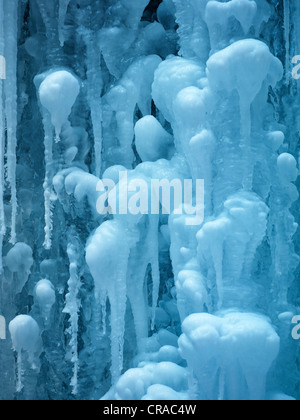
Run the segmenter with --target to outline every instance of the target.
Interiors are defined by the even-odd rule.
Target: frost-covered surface
[[[300,399],[299,342],[292,340],[292,318],[299,313],[299,212],[298,175],[300,116],[299,82],[292,78],[292,57],[300,54],[300,6],[297,0],[121,0],[0,0],[0,55],[6,57],[6,80],[0,80],[0,235],[1,261],[0,314],[5,316],[10,334],[7,340],[0,340],[0,399],[176,399],[257,399],[280,400]],[[110,179],[119,185],[106,198],[113,207],[116,190],[121,204],[133,197],[124,180],[142,180],[150,185],[151,179],[205,179],[205,221],[200,227],[187,223],[190,215],[99,215],[100,179]]]

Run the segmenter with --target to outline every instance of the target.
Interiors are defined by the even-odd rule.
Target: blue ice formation
[[[0,0],[0,97],[0,233],[1,263],[0,314],[9,326],[6,340],[0,339],[0,399],[60,400],[65,399],[160,400],[272,400],[299,399],[299,347],[292,330],[294,317],[300,314],[299,259],[299,173],[300,93],[298,73],[292,68],[300,59],[300,3],[296,0],[55,0]],[[109,209],[138,201],[127,181],[149,187],[152,180],[193,180],[194,186],[199,178],[205,181],[204,222],[198,225],[191,223],[188,206],[180,213],[174,204],[171,214],[133,213],[102,214],[98,206]],[[110,180],[112,187],[103,197],[103,180]]]

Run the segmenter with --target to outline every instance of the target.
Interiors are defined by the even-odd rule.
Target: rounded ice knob
[[[48,280],[45,279],[38,282],[35,289],[35,294],[36,300],[38,304],[43,315],[47,318],[49,315],[53,305],[54,305],[56,301],[55,290],[53,284]]]
[[[39,327],[36,321],[31,317],[27,315],[18,315],[14,320],[9,323],[9,329],[13,345],[14,350],[18,352],[25,351],[32,355],[37,352],[40,338],[40,332]]]
[[[278,158],[277,162],[278,172],[280,177],[283,182],[295,182],[298,176],[297,162],[295,158],[291,154],[287,153],[282,153]]]
[[[80,85],[78,80],[71,72],[64,70],[51,73],[47,76],[41,84],[39,90],[39,95],[41,103],[49,112],[51,115],[51,120],[56,132],[56,137],[58,141],[63,124],[67,121],[80,90]]]

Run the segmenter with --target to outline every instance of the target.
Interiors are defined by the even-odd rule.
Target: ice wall
[[[292,78],[291,58],[300,53],[299,6],[297,1],[235,0],[224,1],[206,0],[50,0],[0,0],[0,55],[6,56],[6,80],[0,80],[0,240],[3,258],[0,294],[0,314],[6,316],[11,336],[0,344],[0,399],[199,399],[204,400],[299,399],[298,347],[291,337],[291,320],[299,311],[299,193],[299,82]],[[190,207],[196,199],[195,195],[180,215],[176,206],[171,206],[171,214],[165,214],[163,197],[158,198],[159,214],[139,213],[126,214],[127,205],[136,210],[141,205],[140,198],[129,186],[148,187],[146,201],[151,202],[151,180],[205,181],[204,221],[198,226],[191,223]],[[103,212],[120,205],[117,215]]]

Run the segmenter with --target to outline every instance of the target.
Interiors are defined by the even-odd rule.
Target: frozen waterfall
[[[293,331],[295,317],[300,314],[299,256],[300,252],[299,216],[300,86],[300,6],[296,0],[0,0],[0,317],[7,322],[7,339],[0,338],[0,400],[193,400],[300,400],[299,344]]]

